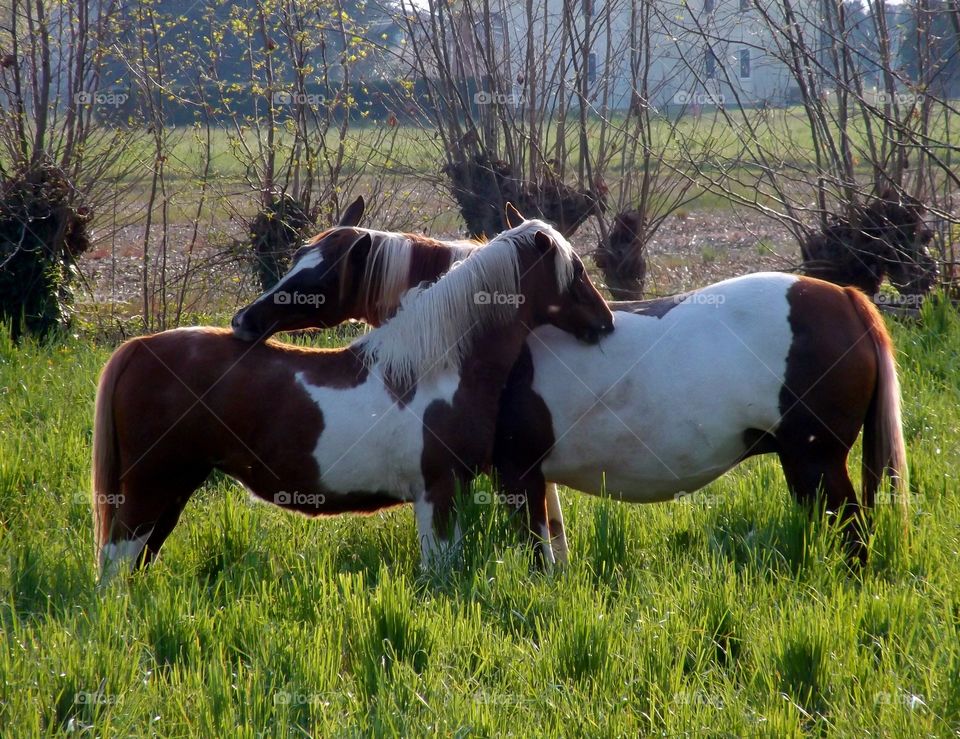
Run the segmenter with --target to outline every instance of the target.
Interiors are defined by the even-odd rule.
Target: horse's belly
[[[533,390],[543,399],[550,412],[555,444],[541,466],[546,479],[589,493],[610,495],[637,502],[656,501],[691,492],[722,475],[750,451],[747,430],[775,431],[781,417],[779,400],[791,337],[785,301],[772,301],[766,313],[756,314],[736,310],[737,304],[705,307],[685,321],[680,305],[661,319],[617,313],[617,329],[597,347],[586,346],[550,327],[538,330],[530,346],[534,364]],[[671,326],[670,316],[681,321]]]
[[[542,465],[546,479],[592,494],[605,494],[635,502],[656,502],[699,489],[732,468],[748,449],[743,433],[744,425],[732,409],[688,398],[682,410],[674,403],[665,403],[659,409],[641,401],[649,396],[639,390],[631,390],[636,396],[615,407],[595,402],[594,394],[587,391],[548,398],[557,442]]]
[[[692,454],[687,453],[671,454],[662,449],[652,450],[646,448],[634,438],[622,435],[613,435],[605,440],[615,449],[621,450],[620,454],[604,454],[599,451],[588,460],[569,453],[561,442],[543,465],[543,471],[546,479],[586,493],[597,495],[603,494],[633,502],[654,502],[666,500],[697,490],[715,479],[734,466],[740,458],[744,447],[732,440],[738,449],[735,453]]]

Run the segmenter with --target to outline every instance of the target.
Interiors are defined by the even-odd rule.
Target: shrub
[[[82,203],[72,182],[61,169],[47,159],[4,173],[0,182],[0,322],[8,323],[14,341],[27,333],[43,338],[52,330],[67,325],[72,300],[71,283],[76,271],[75,262],[90,246],[88,230],[92,212]]]

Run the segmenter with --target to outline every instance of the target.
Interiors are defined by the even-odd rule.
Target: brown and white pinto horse
[[[530,334],[502,397],[494,463],[508,492],[525,494],[535,524],[544,513],[545,480],[593,494],[605,493],[624,501],[649,502],[674,499],[703,487],[748,457],[769,452],[779,455],[790,491],[798,501],[811,505],[819,499],[831,511],[841,511],[852,553],[863,556],[863,532],[856,523],[859,506],[872,507],[884,472],[889,472],[898,491],[905,492],[907,465],[901,426],[899,387],[890,337],[876,308],[856,288],[841,288],[821,280],[778,273],[758,273],[727,280],[687,294],[659,300],[612,304],[618,330],[595,348],[580,347],[546,326]],[[858,501],[845,461],[863,428],[862,495]],[[542,539],[549,538],[552,524],[540,522]]]
[[[778,273],[760,273],[724,281],[695,292],[651,301],[611,303],[619,328],[598,347],[583,346],[546,326],[530,334],[501,400],[494,462],[507,489],[527,495],[533,530],[542,539],[552,538],[552,551],[544,550],[547,561],[566,558],[566,544],[556,487],[544,481],[558,482],[588,493],[605,492],[620,499],[641,502],[668,500],[697,490],[753,454],[778,453],[793,497],[808,504],[820,495],[831,511],[842,507],[850,520],[861,504],[871,506],[886,470],[898,490],[905,490],[907,467],[900,417],[899,388],[890,338],[876,308],[860,292],[814,279]],[[863,428],[862,497],[858,500],[847,471],[845,459]],[[275,305],[260,319],[278,330],[310,324],[310,316],[288,322],[284,305]],[[329,325],[334,306],[318,306],[313,325]],[[432,257],[425,263],[436,267],[452,260]],[[419,265],[415,280],[424,279],[425,269]],[[847,528],[854,541],[862,532]]]
[[[271,342],[244,343],[227,330],[207,328],[174,330],[129,341],[113,353],[100,378],[94,426],[93,486],[97,558],[103,575],[108,577],[125,563],[145,563],[155,556],[176,523],[189,497],[215,468],[239,480],[257,497],[309,515],[373,511],[409,500],[414,504],[424,562],[429,563],[457,539],[451,516],[455,491],[490,463],[500,392],[530,330],[546,322],[594,341],[613,328],[612,315],[568,243],[544,222],[528,221],[504,233],[427,288],[409,292],[393,319],[342,350],[305,349]],[[369,255],[372,238],[363,232],[352,247]]]

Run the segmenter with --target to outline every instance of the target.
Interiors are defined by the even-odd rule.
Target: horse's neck
[[[489,328],[476,340],[471,351],[461,364],[461,387],[467,388],[479,402],[479,407],[484,412],[495,414],[500,395],[530,333],[527,322],[514,321],[504,325]]]
[[[412,252],[404,284],[407,291],[427,282],[433,283],[450,270],[455,262],[465,259],[478,245],[471,245],[464,242],[425,244],[411,242]],[[378,326],[394,316],[399,307],[399,300],[404,293],[389,296],[390,302],[386,304],[364,304],[359,300],[354,312],[354,318],[361,320],[373,326]],[[386,275],[380,275],[380,281],[384,280]]]

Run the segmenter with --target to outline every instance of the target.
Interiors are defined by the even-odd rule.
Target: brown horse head
[[[550,323],[588,343],[596,343],[601,336],[613,330],[613,316],[602,297],[590,280],[582,262],[565,238],[547,223],[537,220],[526,220],[501,234],[495,241],[503,239],[512,240],[525,246],[519,250],[520,290],[523,295],[520,319],[534,326]],[[520,214],[515,211],[511,215],[513,221]],[[493,296],[493,300],[504,299]]]
[[[375,231],[356,228],[363,213],[363,200],[359,197],[344,213],[338,225],[318,235],[298,250],[288,273],[270,290],[237,312],[232,321],[234,335],[245,341],[262,340],[279,331],[333,327],[349,319],[363,320],[377,326],[394,313],[403,294],[412,287],[424,282],[432,282],[448,270],[455,261],[465,258],[478,244],[465,242],[442,243],[421,235]]]
[[[353,227],[338,226],[320,234],[296,252],[291,269],[273,288],[239,311],[232,320],[232,327],[236,337],[246,341],[253,341],[266,338],[279,329],[288,330],[315,327],[322,328],[335,326],[349,319],[362,316],[362,307],[356,303],[372,243],[371,234]]]
[[[595,344],[601,336],[613,331],[613,316],[604,299],[590,280],[580,258],[570,249],[568,244],[554,232],[539,229],[534,235],[534,244],[539,255],[537,266],[556,260],[558,264],[570,262],[569,280],[565,287],[563,282],[539,281],[540,285],[550,291],[550,297],[545,301],[534,304],[547,306],[544,315],[535,315],[531,318],[536,324],[549,323],[576,336],[580,340]],[[568,248],[569,253],[563,253]]]

